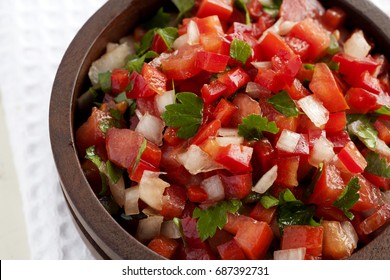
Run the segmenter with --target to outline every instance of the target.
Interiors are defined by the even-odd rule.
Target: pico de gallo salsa
[[[390,92],[389,65],[385,56],[375,51],[375,43],[361,29],[347,30],[344,26],[347,14],[338,7],[325,8],[316,0],[172,0],[172,7],[160,8],[153,17],[136,27],[131,35],[107,46],[107,52],[92,64],[89,73],[92,87],[78,99],[80,107],[85,107],[85,100],[94,101],[88,117],[77,129],[75,140],[84,174],[102,204],[119,223],[148,248],[169,259],[346,259],[377,236],[390,221]]]

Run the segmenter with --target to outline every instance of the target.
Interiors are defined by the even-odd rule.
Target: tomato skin
[[[129,79],[130,79],[130,83],[133,85],[131,90],[126,91],[126,96],[131,99],[142,98],[153,96],[157,93],[150,87],[148,82],[146,81],[142,75],[135,71],[133,71]]]
[[[347,131],[343,130],[344,131],[340,131],[332,133],[327,133],[327,139],[331,141],[334,147],[334,151],[337,153],[338,152],[351,140]]]
[[[179,80],[184,80],[192,77],[199,73],[202,70],[196,66],[196,60],[198,51],[202,50],[202,46],[195,45],[193,46],[184,46],[172,54],[168,57],[161,60],[161,66],[164,73],[168,79]]]
[[[192,202],[201,203],[207,200],[208,198],[208,196],[205,190],[201,187],[197,185],[192,185],[187,188],[187,193],[188,199]]]
[[[379,188],[386,191],[390,190],[390,178],[381,177],[367,172],[364,172],[363,175],[367,180]]]
[[[214,15],[217,15],[221,21],[227,21],[230,17],[233,12],[233,1],[231,0],[202,0],[196,16],[202,18]]]
[[[250,163],[253,151],[253,148],[241,145],[235,144],[231,144],[227,146],[220,148],[215,158],[215,161],[221,164],[228,170],[234,174],[247,173],[252,171],[252,167]]]
[[[168,259],[171,259],[174,255],[176,251],[179,246],[179,244],[176,240],[172,239],[170,239],[162,235],[160,235],[151,240],[149,244],[148,243],[148,248],[152,250],[158,254]]]
[[[272,57],[271,62],[272,60],[272,67],[278,76],[279,77],[283,80],[285,84],[290,85],[292,84],[302,65],[302,64],[301,60],[299,56],[291,53],[291,52],[280,50],[282,51],[278,51],[276,55]]]
[[[163,39],[160,34],[155,34],[151,45],[150,50],[155,52],[159,54],[160,54],[168,50],[168,46],[167,45]]]
[[[288,187],[294,187],[298,186],[298,179],[297,181],[300,157],[298,156],[292,156],[294,157],[278,158],[276,161],[278,168],[281,172],[278,172],[278,174],[275,182],[284,185]]]
[[[249,216],[258,221],[262,221],[268,223],[266,224],[271,224],[271,223],[275,216],[277,211],[277,207],[272,207],[268,209],[264,208],[260,202],[256,204],[256,205],[251,211]]]
[[[136,132],[129,129],[122,129],[112,128],[107,131],[106,140],[106,146],[109,160],[118,166],[127,169],[132,168],[134,164],[139,151],[140,147],[144,140],[144,137],[140,134]]]
[[[237,67],[230,70],[218,76],[218,81],[219,81],[227,86],[227,89],[224,96],[227,97],[231,96],[234,93],[239,89],[244,86],[249,82],[250,82],[250,78],[248,74],[241,67]]]
[[[285,85],[285,89],[288,93],[291,99],[292,98],[294,100],[298,100],[309,95],[310,95],[310,93],[303,85],[298,79],[294,79],[294,80],[291,84],[287,84]]]
[[[220,176],[224,186],[225,194],[225,198],[228,199],[242,199],[246,197],[251,192],[252,186],[252,176],[251,172],[246,174],[232,175],[227,175],[221,174]]]
[[[219,81],[220,80],[215,80],[208,84],[204,84],[202,88],[201,89],[201,95],[205,103],[211,103],[213,102],[222,96],[227,92],[228,87],[224,84]]]
[[[324,106],[331,112],[343,111],[350,108],[349,107],[345,99],[343,94],[340,90],[331,71],[328,66],[324,63],[316,63],[315,67],[312,80],[309,86],[315,95],[322,101]]]
[[[256,141],[253,147],[254,150],[252,159],[254,163],[254,171],[257,173],[256,171],[258,171],[258,177],[256,181],[261,178],[259,177],[264,174],[269,170],[271,169],[274,164],[274,159],[276,155],[275,150],[271,143],[267,138],[263,138],[262,140]]]
[[[352,173],[359,173],[363,172],[367,165],[367,163],[364,157],[363,156],[352,141],[351,141],[347,143],[347,144],[338,154],[339,159],[348,170]]]
[[[125,91],[127,86],[129,85],[130,81],[129,79],[130,73],[128,70],[124,69],[113,69],[111,75],[111,90],[114,94],[118,94]]]
[[[183,187],[175,185],[172,185],[165,189],[165,190],[163,198],[163,203],[161,213],[164,217],[168,219],[172,219],[175,217],[181,217],[182,215],[183,210],[184,210],[187,198],[186,189]]]
[[[333,56],[332,60],[339,63],[339,73],[346,76],[348,80],[354,80],[360,77],[362,73],[366,71],[373,75],[379,66],[379,64],[376,60],[369,56],[362,59],[358,59],[350,56],[346,54],[341,53]]]
[[[146,63],[144,63],[142,70],[142,75],[147,83],[152,90],[159,94],[164,94],[167,90],[167,77],[161,72],[156,68]]]
[[[226,242],[218,246],[217,247],[218,252],[221,257],[222,260],[245,260],[246,258],[244,253],[240,247],[234,239],[231,240]]]
[[[213,73],[217,73],[225,71],[226,68],[229,60],[230,60],[230,57],[226,55],[210,52],[203,51],[199,51],[197,54],[196,66],[203,70]]]
[[[234,114],[238,109],[237,107],[227,100],[223,98],[218,102],[218,103],[213,113],[213,117],[221,122],[221,126],[225,126],[228,125],[231,119]]]
[[[234,238],[234,239],[238,244],[244,252],[247,258],[252,260],[259,259],[263,259],[273,239],[273,233],[270,227],[267,223],[263,222],[256,221],[252,219],[254,221],[248,220],[250,221],[245,222],[243,226],[239,228]]]
[[[247,95],[248,94],[238,93],[234,99],[233,98],[232,104],[238,108],[232,116],[230,122],[230,126],[235,127],[242,123],[242,118],[247,117],[252,114],[260,115],[261,113],[259,102],[258,102]]]
[[[346,113],[342,111],[343,112],[330,113],[329,115],[329,119],[326,125],[325,124],[325,129],[327,133],[335,133],[344,130],[346,127],[347,121],[346,117]]]
[[[201,145],[204,141],[210,137],[215,136],[216,136],[218,131],[221,127],[221,122],[218,120],[214,120],[200,128],[197,134],[190,140],[190,144],[197,145]]]
[[[306,253],[312,256],[321,256],[322,252],[323,232],[323,226],[293,225],[289,225],[284,227],[281,243],[281,250],[288,249],[299,248],[303,247],[306,248]]]
[[[140,160],[137,165],[133,167],[129,167],[128,172],[130,176],[128,177],[133,181],[138,183],[140,182],[144,171],[146,170],[155,172],[159,172],[160,171],[159,168],[156,167],[147,162]]]

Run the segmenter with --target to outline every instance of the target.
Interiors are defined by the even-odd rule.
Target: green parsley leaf
[[[387,161],[386,158],[382,157],[377,153],[371,151],[371,152],[367,154],[366,158],[367,164],[367,166],[364,171],[381,177],[387,178],[390,178],[390,166]]]
[[[250,45],[244,41],[236,38],[232,41],[230,48],[230,54],[231,58],[235,59],[245,64],[248,59],[251,55],[252,53],[252,49]]]
[[[385,115],[390,116],[390,107],[386,105],[385,105],[380,108],[376,110],[375,109],[375,113],[382,115]]]
[[[142,68],[144,64],[145,60],[157,57],[158,55],[157,53],[152,51],[148,51],[143,55],[139,57],[137,55],[131,56],[129,58],[125,66],[125,68],[131,72],[135,71],[139,73],[143,72],[142,71]]]
[[[110,92],[111,90],[111,73],[110,71],[106,71],[108,72],[100,73],[98,75],[98,82],[103,92]]]
[[[295,197],[293,193],[292,193],[290,189],[286,189],[286,190],[280,193],[279,198],[280,204],[282,204],[284,203],[298,201]]]
[[[337,38],[332,34],[331,33],[330,38],[331,40],[329,45],[327,49],[327,53],[331,55],[334,55],[340,52],[340,47]]]
[[[259,202],[261,198],[263,195],[259,193],[253,191],[245,197],[242,201],[244,204],[248,204],[255,203]]]
[[[244,0],[235,0],[235,2],[234,3],[237,8],[245,13],[246,24],[249,25],[251,24],[251,20],[249,12],[246,5],[246,1]]]
[[[109,129],[115,127],[119,128],[120,126],[119,122],[114,118],[111,116],[106,116],[108,117],[104,117],[99,120],[99,129],[105,134],[108,130]]]
[[[369,117],[361,117],[361,118],[355,121],[354,121],[348,125],[348,129],[349,133],[354,135],[358,137],[368,148],[373,149],[376,147],[376,142],[378,138],[378,133],[377,131],[373,126],[368,118]]]
[[[180,19],[186,14],[191,11],[195,4],[195,0],[172,0],[172,1],[176,7],[179,11],[179,14],[177,18],[178,20]]]
[[[352,208],[358,200],[359,200],[360,196],[358,192],[360,188],[359,180],[356,176],[350,180],[350,181],[339,197],[336,200],[333,204],[335,206],[343,211],[347,217],[351,220],[353,220],[354,216],[351,212],[347,211]]]
[[[278,199],[271,195],[263,195],[260,200],[261,205],[265,208],[268,209],[274,206],[280,205],[279,204],[279,199]]]
[[[161,28],[156,30],[156,34],[159,34],[162,38],[168,48],[168,50],[171,50],[174,42],[179,35],[178,34],[178,29],[173,27],[168,27],[164,28]]]
[[[287,225],[318,225],[318,223],[314,221],[313,217],[316,209],[315,205],[304,205],[301,201],[297,200],[296,201],[292,201],[284,203],[278,206],[278,216],[277,218],[280,231],[283,232],[284,227]]]
[[[110,180],[115,184],[117,183],[122,176],[124,170],[118,167],[110,161],[107,161],[106,164],[107,170],[107,174]]]
[[[95,164],[98,169],[100,169],[100,167],[103,161],[101,160],[100,156],[97,155],[95,151],[95,146],[92,146],[86,149],[86,153],[85,158],[91,161]]]
[[[151,46],[154,38],[155,33],[155,29],[150,29],[142,38],[140,45],[136,52],[138,56],[140,56],[147,52]]]
[[[290,97],[286,91],[282,91],[277,94],[269,98],[267,101],[269,103],[278,111],[287,117],[297,117],[300,113],[294,102]]]
[[[268,122],[268,119],[265,117],[261,117],[260,115],[252,114],[245,118],[242,118],[242,122],[243,123],[238,126],[238,134],[243,137],[247,140],[259,140],[264,137],[263,136],[262,132],[264,131],[276,134],[279,130],[277,127],[275,122]]]
[[[186,139],[190,138],[195,135],[199,128],[202,122],[203,112],[203,100],[195,94],[190,92],[182,92],[176,94],[176,98],[181,103],[171,104],[166,106],[166,111],[162,114],[162,118],[167,126],[175,128],[179,128],[177,132],[177,137]]]
[[[214,236],[217,228],[222,229],[227,222],[227,213],[235,213],[239,210],[242,205],[241,200],[231,200],[229,201],[223,201],[205,210],[201,210],[200,208],[196,208],[193,212],[193,218],[198,218],[196,227],[200,237],[202,241],[203,241],[210,237]]]
[[[160,8],[157,12],[150,20],[143,24],[141,25],[147,30],[158,27],[162,28],[167,26],[170,21],[170,14],[163,11],[163,8]]]

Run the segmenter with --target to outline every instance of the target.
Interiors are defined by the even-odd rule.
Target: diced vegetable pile
[[[84,109],[86,100],[94,99],[88,119],[77,128],[76,144],[85,175],[100,201],[117,221],[140,241],[163,257],[179,259],[345,259],[371,241],[390,221],[390,91],[389,66],[387,59],[375,49],[375,43],[361,29],[347,30],[343,23],[348,19],[344,11],[336,7],[325,8],[316,0],[174,0],[170,10],[162,8],[149,20],[136,27],[131,35],[107,46],[107,53],[92,64],[89,74],[92,86],[78,101]]]

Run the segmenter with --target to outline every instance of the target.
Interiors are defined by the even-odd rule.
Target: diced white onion
[[[218,133],[219,136],[226,137],[236,137],[240,136],[238,134],[238,129],[236,128],[220,128],[217,133]]]
[[[167,105],[174,104],[176,99],[175,91],[173,90],[169,90],[171,91],[166,91],[166,92],[160,95],[160,94],[155,95],[155,100],[157,107],[158,110],[160,114],[164,113],[166,110],[166,108],[165,108]]]
[[[161,226],[162,223],[164,218],[163,216],[150,216],[146,218],[141,220],[140,219],[137,229],[136,238],[142,242],[146,242],[152,240],[152,239],[160,234]]]
[[[308,117],[314,124],[316,126],[320,128],[324,128],[322,127],[328,122],[329,118],[329,111],[324,107],[322,103],[318,98],[313,95],[310,95],[305,97],[298,100],[297,104]]]
[[[151,115],[147,112],[141,117],[139,122],[135,130],[136,131],[143,135],[146,139],[159,146],[161,146],[162,145],[163,133],[165,126],[164,122],[159,118],[155,116]]]
[[[125,185],[124,181],[123,176],[116,182],[118,183],[115,183],[110,180],[108,180],[108,183],[110,190],[111,193],[115,202],[122,208],[125,203]]]
[[[188,33],[184,34],[178,37],[173,43],[172,48],[176,50],[180,49],[182,47],[186,44],[187,44],[188,40],[188,34],[186,34]]]
[[[125,65],[125,61],[127,57],[135,52],[133,45],[129,45],[126,41],[114,48],[112,44],[109,48],[110,51],[105,53],[104,55],[97,60],[93,62],[89,70],[88,74],[92,84],[95,87],[98,83],[98,77],[99,73],[103,73],[114,69],[123,67]]]
[[[267,96],[270,95],[271,91],[265,88],[254,82],[249,82],[246,87],[246,89],[245,91],[251,98],[258,99],[263,96]]]
[[[252,191],[254,191],[261,194],[265,193],[273,184],[275,181],[277,177],[278,167],[279,166],[275,165],[263,175],[252,189]]]
[[[280,24],[279,29],[279,35],[283,36],[287,35],[296,24],[296,22],[290,21],[286,21],[288,20],[284,21]]]
[[[376,139],[376,143],[375,152],[376,152],[384,156],[389,157],[390,157],[390,149],[384,141],[379,138]]]
[[[329,141],[326,137],[322,136],[316,140],[309,157],[308,162],[312,165],[316,167],[322,162],[329,162],[333,159],[335,155],[333,147],[333,143]]]
[[[348,237],[350,241],[349,243],[352,247],[352,251],[356,249],[357,247],[358,239],[359,239],[355,229],[354,228],[350,221],[343,221],[342,223],[341,221],[341,226],[345,233]]]
[[[255,61],[250,63],[257,69],[270,69],[272,68],[272,64],[271,61]],[[253,81],[252,83],[254,83]]]
[[[276,144],[276,148],[282,151],[293,153],[294,152],[299,141],[301,137],[301,135],[295,132],[285,129],[284,129],[281,134]]]
[[[217,137],[215,138],[218,145],[223,147],[227,146],[231,144],[242,144],[244,142],[244,138],[239,136],[228,136],[226,137]]]
[[[181,234],[180,231],[176,225],[173,220],[167,220],[169,221],[164,221],[161,226],[161,234],[168,238],[176,239],[181,238]]]
[[[204,172],[207,172],[223,168],[221,164],[216,163],[209,155],[196,145],[191,145],[186,152],[182,153],[177,156],[177,160],[193,175]]]
[[[280,250],[274,251],[274,260],[304,260],[305,258],[306,252],[306,248],[302,247],[303,248],[299,248]]]
[[[356,31],[348,38],[344,44],[344,50],[345,54],[346,54],[359,59],[364,58],[368,55],[371,49],[370,45],[365,38],[364,34],[362,30],[357,30],[359,31]]]
[[[280,30],[280,25],[283,23],[284,19],[280,18],[272,25],[272,26],[265,30],[259,39],[258,42],[262,42],[266,35],[270,32],[274,33],[275,34],[279,34]]]
[[[188,41],[187,41],[189,45],[194,45],[199,44],[200,40],[200,33],[197,25],[195,21],[190,20],[187,27]]]
[[[145,170],[141,178],[139,185],[139,191],[140,199],[153,208],[157,210],[161,210],[163,202],[163,194],[166,188],[170,186],[170,184],[166,182],[159,178],[160,172],[154,172]]]
[[[108,42],[110,43],[107,43],[106,49],[106,53],[109,53],[117,48],[119,45],[118,43]]]
[[[221,178],[217,174],[206,179],[201,182],[201,186],[206,192],[208,196],[208,202],[214,202],[223,200],[225,196],[224,189],[224,187]]]
[[[125,197],[124,210],[126,215],[131,215],[138,214],[140,213],[138,204],[139,196],[139,186],[133,186],[131,187],[126,189],[125,192]]]

